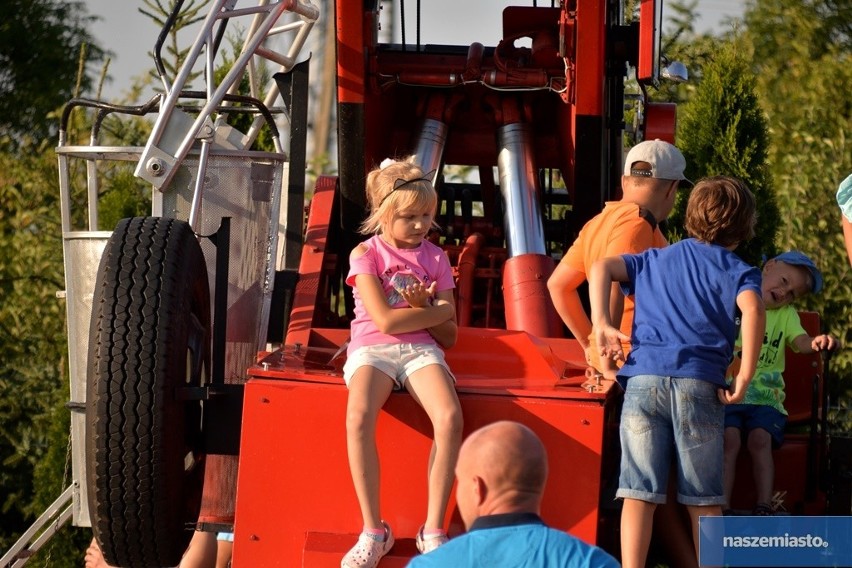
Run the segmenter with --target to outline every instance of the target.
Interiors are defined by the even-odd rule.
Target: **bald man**
[[[607,553],[564,532],[548,528],[539,516],[542,498],[548,472],[546,450],[537,435],[525,425],[509,421],[499,421],[481,428],[470,435],[462,445],[456,467],[457,484],[456,497],[458,508],[468,532],[427,554],[413,558],[407,566],[414,568],[433,567],[543,568],[548,567],[571,568],[616,568],[620,565]]]

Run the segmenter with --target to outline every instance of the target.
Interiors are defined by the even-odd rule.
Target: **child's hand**
[[[829,334],[817,335],[812,339],[811,346],[812,349],[817,352],[824,350],[833,351],[838,347],[838,340]]]
[[[583,348],[584,354],[584,358],[587,365],[592,366],[594,357],[592,356],[593,352],[592,350],[596,348],[591,344],[590,344]]]
[[[738,376],[736,376],[728,389],[720,388],[717,391],[718,398],[722,404],[738,404],[744,399],[748,386],[749,381],[744,380]]]
[[[733,359],[728,368],[725,377],[735,377],[740,372],[742,361],[740,357],[740,353],[738,350],[734,355]]]
[[[617,369],[607,369],[602,372],[602,374],[604,379],[606,380],[613,381],[617,381]]]
[[[429,300],[434,295],[437,282],[433,281],[427,288],[420,282],[408,285],[404,288],[397,289],[401,296],[411,307],[418,308],[426,306]]]
[[[630,337],[624,334],[616,328],[610,325],[606,325],[595,328],[594,332],[598,349],[601,357],[615,361],[624,360],[624,354],[622,346],[622,341],[629,341]]]

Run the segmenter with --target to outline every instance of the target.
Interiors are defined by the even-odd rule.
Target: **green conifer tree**
[[[775,254],[775,238],[780,221],[778,209],[767,164],[768,128],[754,89],[755,77],[735,40],[721,46],[703,69],[703,78],[690,101],[681,107],[677,136],[678,144],[687,159],[687,174],[693,181],[702,177],[716,175],[732,175],[745,181],[757,199],[758,217],[755,237],[737,248],[736,253],[749,263],[759,265],[763,257]],[[675,240],[684,237],[683,222],[687,193],[680,195],[669,225],[670,239]]]
[[[778,203],[782,213],[778,244],[781,249],[798,249],[809,255],[824,273],[825,287],[822,293],[809,295],[796,305],[801,309],[810,309],[821,313],[824,330],[836,335],[844,346],[852,340],[852,282],[850,265],[845,253],[835,193],[840,182],[852,172],[852,25],[852,3],[832,0],[756,0],[745,12],[747,49],[757,73],[756,89],[766,112],[770,131],[769,162],[773,175]],[[834,409],[829,414],[834,430],[852,431],[852,354],[849,349],[842,349],[832,358],[830,390]]]

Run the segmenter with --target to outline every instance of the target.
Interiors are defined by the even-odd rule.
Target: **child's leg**
[[[231,564],[233,544],[232,540],[217,540],[216,568],[230,568]]]
[[[652,533],[653,519],[656,504],[636,499],[624,498],[621,521],[621,560],[623,568],[644,568],[648,553]]]
[[[697,568],[697,563],[694,554],[694,547],[690,525],[690,521],[685,507],[677,501],[677,469],[673,463],[670,469],[667,491],[666,503],[659,505],[655,511],[653,532],[662,543],[669,565],[681,568]]]
[[[725,507],[731,508],[731,499],[735,478],[737,460],[741,445],[741,432],[739,428],[731,427],[726,427],[724,431],[724,485]]]
[[[179,564],[178,568],[194,568],[214,566],[216,564],[217,548],[217,542],[216,533],[196,530],[193,535],[188,547]]]
[[[756,489],[757,503],[771,506],[774,481],[774,463],[772,453],[772,439],[770,434],[762,428],[756,428],[748,434],[747,443],[748,449],[752,459],[754,480]]]
[[[376,426],[378,414],[392,391],[394,383],[389,376],[374,368],[366,365],[357,369],[350,380],[346,414],[347,450],[351,474],[362,514],[364,527],[371,529],[378,529],[382,528],[379,506],[379,464],[376,440]]]
[[[672,457],[673,441],[669,397],[671,378],[648,375],[630,377],[625,394],[621,416],[620,435],[622,451],[618,490],[615,497],[623,499],[621,530],[622,564],[627,568],[644,568],[648,553],[652,533],[654,512],[658,503],[665,502]]]
[[[721,516],[722,513],[721,506],[715,505],[710,505],[706,506],[687,506],[691,520],[696,559],[698,558],[699,550],[699,517],[704,516]]]
[[[711,383],[695,379],[679,379],[675,381],[677,394],[676,398],[677,408],[674,413],[677,432],[675,438],[678,449],[678,464],[679,468],[678,499],[686,505],[690,516],[696,559],[699,551],[699,516],[720,516],[725,498],[724,461],[725,421],[725,408],[720,402],[716,393],[717,387]]]
[[[441,365],[433,364],[413,372],[405,383],[406,387],[416,401],[424,408],[432,423],[434,440],[430,456],[428,472],[428,502],[425,529],[442,529],[447,506],[454,479],[454,472],[462,437],[462,413],[453,382]]]

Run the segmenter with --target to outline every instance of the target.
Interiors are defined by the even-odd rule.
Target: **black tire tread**
[[[124,567],[176,565],[188,544],[200,504],[201,456],[196,471],[184,472],[184,457],[188,450],[187,421],[196,424],[200,407],[175,400],[174,389],[187,379],[186,355],[190,316],[197,318],[205,332],[204,349],[209,351],[209,292],[203,254],[193,232],[185,222],[163,218],[144,217],[121,220],[106,247],[96,282],[90,342],[87,418],[87,457],[90,509],[93,528],[108,563]]]

